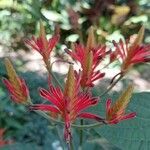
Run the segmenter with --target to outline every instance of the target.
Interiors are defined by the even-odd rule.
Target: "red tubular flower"
[[[112,103],[111,99],[108,99],[106,102],[106,123],[111,124],[116,124],[121,121],[124,120],[134,118],[136,115],[136,113],[134,112],[127,114],[125,114],[125,110],[127,106],[130,101],[131,95],[133,90],[133,86],[129,86],[127,89],[119,98],[114,104],[115,105],[111,106]]]
[[[5,59],[5,64],[8,76],[9,79],[3,79],[3,81],[7,88],[10,93],[11,97],[12,100],[16,103],[20,103],[27,104],[29,101],[29,91],[25,82],[23,79],[19,78],[14,69],[10,61],[8,60],[10,59]]]
[[[11,95],[11,99],[16,103],[26,103],[28,99],[29,93],[28,89],[24,80],[20,78],[17,79],[18,84],[17,86],[13,84],[13,83],[6,79],[3,79],[3,81]]]
[[[89,34],[86,47],[80,44],[76,44],[74,45],[74,49],[73,51],[69,51],[67,48],[66,51],[72,58],[80,63],[82,69],[80,73],[81,73],[81,81],[80,83],[82,87],[90,87],[94,86],[93,82],[99,79],[104,77],[105,73],[102,73],[98,70],[96,70],[97,67],[101,62],[106,55],[110,53],[110,49],[109,51],[107,51],[106,46],[95,46],[95,41],[93,32],[93,28],[91,28]],[[78,72],[77,75],[78,76],[79,76]]]
[[[64,138],[65,138],[67,142],[69,142],[71,138],[71,123],[73,123],[78,117],[99,120],[103,121],[103,119],[102,119],[96,115],[90,113],[82,112],[86,109],[92,106],[98,105],[97,104],[99,99],[91,97],[91,95],[87,93],[79,93],[79,86],[78,88],[79,81],[76,81],[74,74],[73,67],[71,66],[69,70],[67,80],[65,86],[64,93],[59,87],[55,88],[54,86],[50,85],[49,86],[49,91],[46,90],[42,88],[40,90],[40,96],[47,100],[51,103],[51,105],[47,104],[36,104],[32,106],[31,105],[31,110],[39,110],[46,111],[50,112],[55,113],[61,117],[65,123],[65,125]]]
[[[121,71],[122,73],[126,72],[135,64],[146,62],[149,62],[150,60],[150,45],[141,45],[142,40],[144,35],[144,28],[142,27],[139,32],[133,43],[129,46],[129,42],[127,41],[124,43],[121,39],[117,44],[114,40],[113,43],[116,49],[115,52],[116,58],[118,55],[121,59],[123,63],[121,67]]]
[[[9,140],[4,140],[4,137],[5,129],[1,128],[0,131],[0,147],[3,147],[5,145],[13,143],[12,142],[11,140],[7,141]]]
[[[59,35],[55,35],[51,38],[48,40],[46,39],[46,35],[44,27],[42,23],[40,21],[40,36],[37,38],[36,39],[33,35],[32,39],[28,40],[27,40],[24,42],[32,48],[38,51],[42,56],[45,63],[47,64],[49,61],[50,54],[53,49],[56,45],[59,39]]]

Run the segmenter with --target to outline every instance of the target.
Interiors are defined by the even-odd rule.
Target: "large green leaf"
[[[150,150],[150,93],[142,92],[144,93],[137,93],[132,96],[132,100],[128,108],[128,110],[133,112],[137,112],[137,117],[133,119],[120,122],[119,124],[114,125],[110,125],[104,126],[100,128],[95,128],[95,131],[99,134],[105,138],[114,145],[122,149],[123,150]],[[100,112],[104,113],[104,105],[105,101],[103,99],[100,107],[100,104],[97,109],[99,109],[99,114]],[[112,99],[116,99],[117,96],[114,97],[116,98],[112,98]]]
[[[40,150],[40,146],[39,148],[36,144],[31,143],[27,144],[23,143],[15,143],[13,144],[7,145],[1,148],[1,150]]]

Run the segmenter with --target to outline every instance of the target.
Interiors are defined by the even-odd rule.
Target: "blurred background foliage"
[[[31,36],[31,34],[37,34],[38,28],[37,23],[42,19],[47,27],[47,31],[50,35],[54,31],[61,34],[61,42],[67,41],[67,42],[71,41],[73,42],[79,40],[84,41],[87,29],[92,25],[96,27],[96,32],[98,36],[100,42],[110,41],[114,38],[118,38],[123,35],[126,37],[137,32],[143,23],[147,29],[145,42],[149,42],[150,40],[148,36],[147,36],[149,32],[148,27],[150,26],[149,17],[150,17],[149,0],[117,0],[119,1],[111,0],[76,0],[78,1],[72,0],[24,0],[0,0],[0,42],[16,49],[23,47],[23,39]]]
[[[62,53],[58,49],[65,44],[69,45],[72,42],[85,42],[87,34],[87,30],[92,24],[96,29],[97,39],[100,43],[111,42],[113,39],[118,40],[122,37],[128,37],[133,34],[137,33],[137,32],[143,23],[146,29],[145,39],[145,43],[150,43],[150,5],[149,0],[77,0],[0,0],[0,49],[8,49],[8,51],[17,51],[21,49],[28,51],[28,50],[24,45],[24,39],[32,36],[33,35],[38,35],[38,24],[41,19],[45,24],[49,38],[54,32],[61,35],[60,43],[56,52],[56,54]],[[7,91],[0,80],[0,128],[5,128],[6,132],[5,139],[11,139],[15,142],[14,147],[12,145],[12,150],[24,150],[28,149],[37,150],[41,148],[45,150],[52,149],[62,150],[53,126],[53,125],[50,126],[48,122],[35,114],[30,112],[23,106],[19,106],[10,102]],[[20,62],[17,58],[14,62],[17,70],[24,79],[28,81],[31,96],[37,103],[41,102],[41,98],[39,96],[37,90],[39,86],[43,87],[47,87],[46,80],[47,76],[42,76],[35,72],[30,71],[26,72],[20,69],[26,62]],[[84,149],[89,149],[98,150],[102,149],[118,150],[114,146],[110,145],[106,140],[100,137],[95,131],[91,131],[95,137],[101,139],[99,143],[94,145],[88,144],[84,145]],[[7,77],[5,74],[5,70],[3,62],[3,57],[2,55],[0,66],[0,78]],[[89,135],[89,131],[85,131],[87,136]],[[11,149],[7,145],[4,149]],[[143,69],[139,68],[139,71],[143,72]]]

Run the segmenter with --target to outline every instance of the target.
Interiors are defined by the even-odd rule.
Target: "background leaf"
[[[22,143],[17,143],[9,145],[3,147],[3,148],[0,149],[3,150],[28,150],[26,149],[31,150],[41,150],[39,149],[41,148],[36,145],[32,143],[28,144]]]
[[[133,112],[137,112],[137,117],[133,119],[125,121],[122,122],[116,125],[109,126],[104,126],[100,128],[95,129],[95,131],[105,138],[110,142],[123,150],[149,150],[150,148],[150,128],[149,130],[150,124],[150,93],[142,92],[144,93],[137,93],[133,95],[132,100],[129,107],[129,110]],[[116,96],[117,95],[113,96],[116,97]],[[112,98],[115,99],[117,98]],[[99,109],[100,111],[100,106]]]

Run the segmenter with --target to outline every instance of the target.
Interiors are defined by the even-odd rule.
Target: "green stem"
[[[71,138],[70,142],[67,143],[67,150],[74,150],[74,146]]]
[[[67,143],[67,150],[70,150],[70,143]]]
[[[49,116],[45,113],[43,111],[37,110],[35,110],[33,111],[45,118],[50,121],[56,122],[56,120]],[[58,134],[59,139],[61,146],[62,144],[62,146],[64,150],[64,146],[63,141],[61,137],[61,135],[59,131],[59,128],[56,126],[58,125],[53,123],[54,127],[55,126],[57,134]],[[30,106],[34,104],[32,102],[30,97],[28,101],[30,103],[28,103]]]
[[[71,142],[67,143],[67,150],[71,150],[71,143],[69,143]]]
[[[121,76],[109,86],[106,91],[105,91],[99,96],[101,97],[108,93],[119,81],[123,78],[123,75],[119,75]]]
[[[74,147],[72,139],[71,138],[70,145],[70,150],[74,150]]]
[[[59,129],[58,125],[55,125],[56,131],[59,138],[60,143],[63,149],[65,148],[63,141],[62,136]]]
[[[61,84],[57,79],[55,75],[51,72],[50,74],[57,84],[57,86],[58,84],[60,88],[63,89],[62,85]]]
[[[83,137],[83,130],[81,130],[80,133],[80,138],[79,149],[82,149]],[[83,123],[83,119],[81,119],[80,124],[82,127]]]
[[[97,127],[101,127],[99,126],[104,125],[104,123],[92,123],[94,124],[82,125],[71,124],[72,127],[77,128],[80,130],[85,129]],[[52,121],[58,124],[63,124],[64,126],[65,123],[63,121],[57,120],[51,117],[45,113],[39,110],[34,110],[34,112],[35,112],[42,116],[46,119],[50,121]]]
[[[55,81],[57,84],[57,86],[58,84],[60,88],[63,89],[63,88],[60,82],[58,81],[60,80],[57,80],[56,76],[52,73],[51,68],[49,60],[48,62],[45,62],[46,68],[50,76],[52,76],[52,77]]]
[[[75,128],[77,128],[81,130],[84,129],[88,129],[96,127],[100,127],[100,126],[105,124],[103,123],[94,123],[92,124],[84,125],[80,125],[72,124],[71,126]]]

